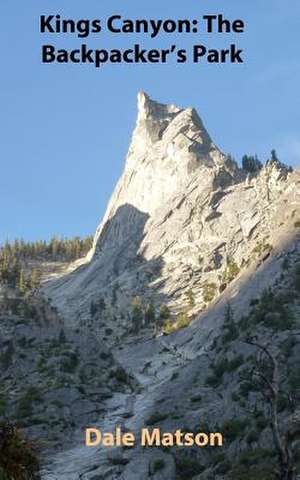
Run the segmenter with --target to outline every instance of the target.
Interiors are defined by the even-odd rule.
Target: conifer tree
[[[24,295],[26,293],[27,289],[26,281],[24,271],[25,270],[21,269],[19,274],[18,287],[19,290],[22,295]]]
[[[155,309],[153,305],[154,304],[150,304],[152,303],[148,304],[145,312],[145,321],[146,325],[153,324],[155,321],[156,317],[155,313]]]

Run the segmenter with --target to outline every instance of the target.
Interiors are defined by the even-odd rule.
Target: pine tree
[[[19,290],[22,295],[24,295],[27,291],[27,286],[24,271],[25,270],[21,269],[19,274],[18,287]]]
[[[59,335],[59,339],[58,337],[59,344],[67,343],[66,342],[66,337],[65,333],[63,329],[61,329]]]
[[[142,325],[143,319],[143,311],[140,298],[136,296],[133,300],[132,315],[133,330],[136,334],[138,332]]]
[[[36,269],[33,269],[30,276],[30,288],[32,289],[36,289],[40,287],[41,279],[41,274],[40,270]]]
[[[255,157],[246,155],[244,155],[242,159],[242,168],[246,171],[250,173],[254,173],[259,171],[262,167],[262,163],[259,160],[256,154]]]
[[[170,315],[170,311],[168,307],[167,306],[163,304],[162,306],[161,304],[160,311],[160,318],[161,320],[165,320],[169,319]]]
[[[97,312],[97,308],[96,304],[92,301],[91,300],[90,309],[90,313],[93,318],[95,316]]]
[[[152,324],[155,323],[156,316],[155,311],[155,309],[152,303],[148,304],[146,309],[145,316],[145,321],[146,325]]]
[[[272,163],[276,163],[280,161],[279,160],[275,149],[274,148],[271,152],[271,161]]]

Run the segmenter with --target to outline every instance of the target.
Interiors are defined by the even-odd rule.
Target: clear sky
[[[195,106],[213,139],[223,151],[231,153],[238,161],[244,153],[257,153],[263,161],[272,147],[276,149],[282,161],[295,165],[300,164],[300,65],[299,61],[300,29],[300,0],[217,0],[74,0],[2,0],[0,22],[1,57],[0,90],[0,241],[22,237],[26,239],[45,239],[54,234],[62,236],[84,235],[93,233],[103,213],[116,181],[121,173],[136,116],[136,95],[139,90],[144,90],[153,98],[165,103],[175,103],[181,106]],[[161,48],[174,43],[183,47],[207,41],[210,47],[225,47],[233,40],[231,36],[178,35],[165,35],[151,40],[148,36],[124,35],[120,36],[94,35],[84,41],[74,36],[41,36],[39,32],[39,16],[54,14],[74,18],[104,18],[119,13],[126,18],[199,18],[205,14],[222,13],[232,19],[241,17],[246,23],[246,33],[234,38],[245,51],[245,65],[237,65],[114,65],[96,69],[92,66],[41,65],[40,52],[42,43],[52,43],[59,47],[74,48],[83,41],[96,48],[123,48],[141,41],[146,47]]]

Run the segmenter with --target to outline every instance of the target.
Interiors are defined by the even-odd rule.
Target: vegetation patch
[[[163,421],[167,419],[168,418],[168,414],[161,413],[157,412],[155,412],[146,420],[145,424],[149,426],[151,426],[158,423]]]
[[[203,287],[203,299],[205,303],[210,303],[215,297],[217,293],[217,286],[215,283],[211,282],[212,283],[205,283]]]
[[[1,480],[29,480],[38,479],[39,463],[37,451],[35,446],[24,438],[16,427],[7,423],[2,423],[0,426],[0,476]]]

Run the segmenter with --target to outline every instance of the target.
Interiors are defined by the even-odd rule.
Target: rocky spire
[[[192,108],[182,109],[173,104],[169,105],[159,103],[151,99],[146,93],[142,91],[138,93],[137,105],[138,103],[138,112],[136,125],[127,157],[127,165],[131,168],[137,164],[137,161],[143,161],[145,157],[153,154],[161,156],[166,159],[172,159],[173,163],[182,161],[183,150],[192,157],[204,160],[204,156],[209,156],[213,151],[218,151],[212,141],[196,111]],[[159,162],[159,168],[164,168],[163,163]]]
[[[187,307],[187,299],[192,291],[198,311],[202,310],[233,279],[229,267],[234,265],[234,276],[256,259],[254,252],[259,251],[259,246],[275,245],[277,232],[285,217],[295,222],[291,212],[299,205],[296,181],[289,180],[289,175],[278,177],[278,167],[268,166],[246,182],[245,172],[240,171],[234,161],[225,156],[213,143],[196,111],[191,108],[182,109],[172,105],[163,105],[152,100],[143,92],[138,97],[138,115],[124,171],[112,196],[105,215],[96,232],[93,249],[87,263],[75,272],[49,287],[48,292],[64,310],[68,310],[70,317],[75,318],[79,310],[84,317],[89,315],[90,303],[98,300],[100,295],[106,298],[110,306],[111,317],[105,312],[105,325],[113,328],[114,334],[125,333],[131,328],[121,315],[132,308],[132,298],[141,297],[145,305],[151,302],[158,307],[166,303],[175,313]],[[110,300],[114,287],[118,292],[117,298]]]
[[[172,197],[184,195],[188,186],[193,180],[198,179],[199,185],[213,184],[213,188],[219,188],[219,178],[222,185],[230,184],[234,173],[234,165],[226,165],[227,157],[216,147],[212,141],[195,109],[191,108],[182,109],[174,105],[162,104],[152,100],[145,92],[138,92],[138,112],[136,125],[132,138],[126,161],[125,168],[113,194],[102,222],[97,230],[95,238],[95,251],[108,223],[115,215],[117,211],[122,213],[122,226],[126,224],[124,212],[132,212],[132,209],[121,209],[122,206],[127,205],[146,215],[150,220],[156,210],[160,210],[166,202],[172,202]]]

